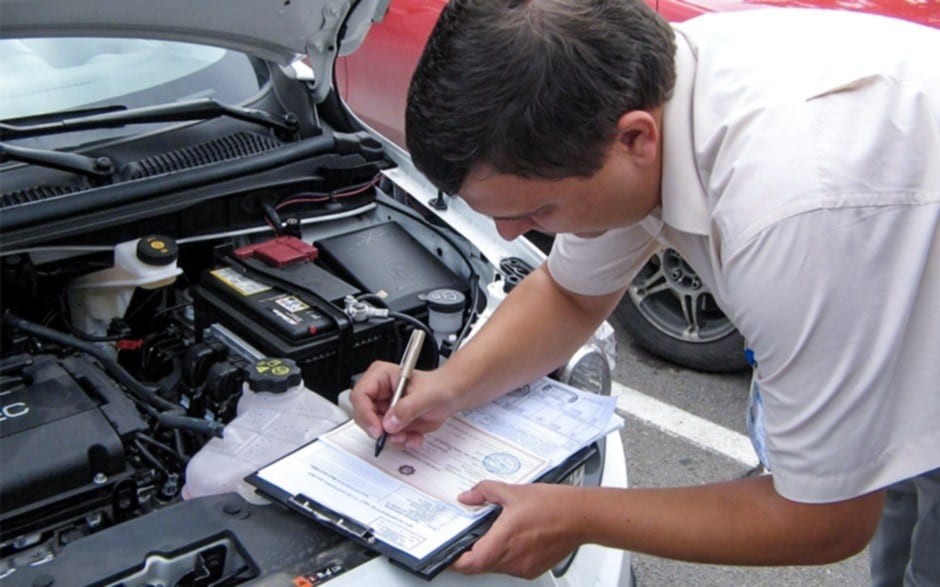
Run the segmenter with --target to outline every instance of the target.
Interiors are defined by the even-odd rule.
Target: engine
[[[126,519],[137,506],[137,483],[152,483],[153,479],[142,480],[128,461],[124,446],[147,436],[148,426],[122,390],[89,360],[79,356],[61,358],[51,355],[16,355],[3,362],[2,418],[0,424],[0,454],[5,472],[0,481],[0,498],[4,509],[3,532],[23,537],[21,542],[30,543],[32,534],[48,524],[62,523],[79,511],[89,520],[103,521],[105,514],[114,519]]]
[[[41,571],[55,575],[63,569],[90,582],[104,579],[77,571],[96,548],[123,553],[107,560],[108,584],[146,584],[141,564],[172,543],[177,550],[145,565],[165,565],[173,577],[212,576],[206,583],[175,580],[169,585],[238,584],[238,580],[273,573],[325,573],[372,556],[282,511],[255,506],[232,495],[186,501],[182,496],[188,462],[236,416],[236,406],[244,388],[246,367],[264,357],[290,358],[301,370],[305,386],[333,402],[374,359],[397,361],[411,329],[422,328],[430,334],[418,366],[430,369],[457,344],[482,306],[478,275],[458,244],[402,205],[390,201],[380,214],[372,196],[362,212],[308,225],[275,216],[272,230],[209,234],[194,238],[147,234],[105,246],[64,248],[65,254],[21,253],[2,256],[3,317],[0,359],[0,503],[0,584],[14,584]],[[308,549],[288,558],[274,554],[278,541],[292,540]],[[119,526],[135,538],[123,540],[103,530]],[[165,529],[186,526],[185,536]]]

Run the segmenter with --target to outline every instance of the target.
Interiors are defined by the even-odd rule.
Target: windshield
[[[225,103],[239,103],[254,95],[264,83],[263,68],[257,67],[249,56],[220,48],[186,43],[140,39],[112,38],[43,38],[39,39],[0,39],[0,120],[11,120],[70,110],[114,106],[133,108],[201,98],[212,98]],[[109,129],[109,135],[140,131]]]

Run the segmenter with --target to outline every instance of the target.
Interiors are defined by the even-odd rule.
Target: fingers
[[[577,530],[569,513],[570,507],[546,508],[546,504],[571,504],[577,495],[561,486],[539,484],[514,485],[491,481],[485,481],[459,496],[461,502],[472,505],[487,503],[502,505],[502,510],[485,535],[451,565],[452,570],[466,574],[475,574],[487,572],[499,572],[529,579],[534,578],[550,569],[579,545]]]
[[[462,554],[450,567],[453,571],[464,574],[477,574],[500,570],[501,554],[502,550],[491,530],[475,543],[470,550]]]
[[[503,535],[498,519],[488,532],[474,544],[471,549],[460,556],[451,566],[452,570],[466,574],[477,574],[500,568],[505,548],[504,541],[509,538]],[[488,503],[503,505],[509,502],[512,486],[497,481],[483,481],[471,489],[460,494],[457,500],[467,505],[483,505]]]
[[[451,415],[449,407],[449,395],[440,391],[434,372],[414,372],[403,395],[394,408],[390,408],[390,402],[400,374],[399,366],[385,362],[376,362],[371,365],[353,388],[350,399],[354,410],[354,420],[374,439],[387,432],[389,442],[396,446],[420,447],[423,443],[424,434],[437,429],[445,419]]]
[[[387,409],[399,371],[398,366],[391,363],[381,362],[375,362],[367,370],[359,380],[351,392],[350,400],[354,410],[354,421],[373,438],[378,438],[384,432],[382,419]]]

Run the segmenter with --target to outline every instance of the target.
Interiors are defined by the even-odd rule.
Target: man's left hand
[[[578,489],[569,486],[542,484],[513,485],[492,481],[485,481],[459,496],[460,501],[469,505],[495,504],[502,507],[502,511],[488,532],[452,565],[451,570],[467,574],[498,572],[529,579],[535,578],[550,569],[578,546],[583,504],[578,504]]]

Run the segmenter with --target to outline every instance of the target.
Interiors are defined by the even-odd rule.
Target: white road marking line
[[[757,466],[759,462],[748,437],[644,394],[636,390],[614,381],[612,387],[611,393],[617,400],[617,408],[622,411],[646,422],[668,434],[685,440],[704,449],[735,460],[750,468]]]

